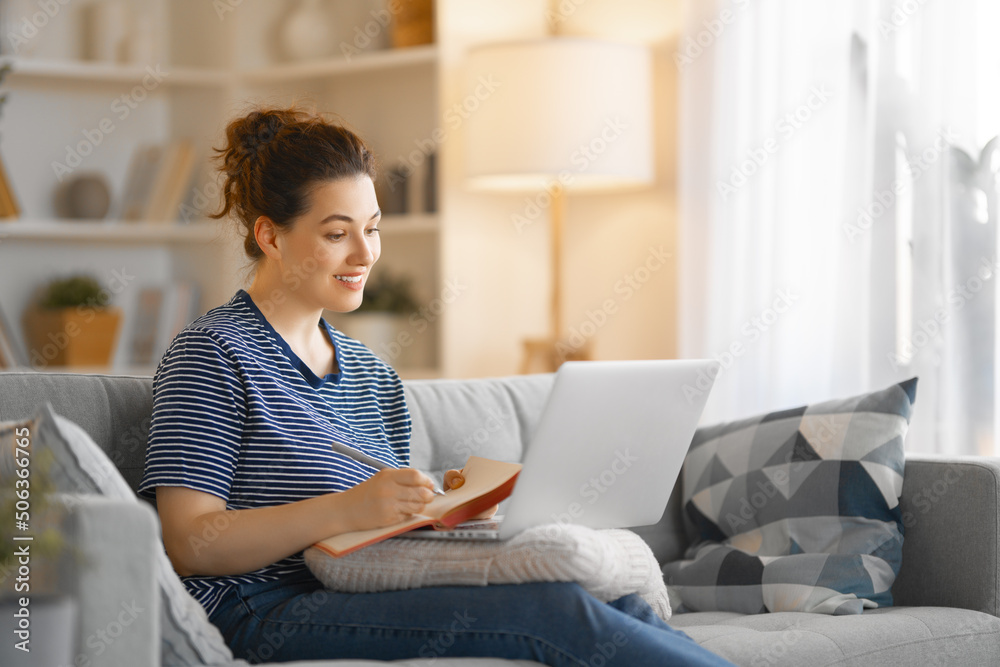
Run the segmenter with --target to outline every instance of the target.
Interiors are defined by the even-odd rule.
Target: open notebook
[[[335,557],[341,556],[393,536],[427,526],[440,530],[447,530],[499,503],[510,495],[522,466],[518,463],[509,463],[474,456],[469,458],[463,473],[466,482],[459,488],[447,491],[445,496],[436,496],[426,505],[422,514],[415,515],[409,520],[383,528],[345,533],[318,542],[314,546]]]

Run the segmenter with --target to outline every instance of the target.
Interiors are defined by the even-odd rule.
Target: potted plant
[[[51,365],[68,366],[105,366],[109,364],[122,317],[121,310],[108,305],[109,295],[92,276],[80,275],[53,280],[45,286],[35,304],[25,312],[24,323],[30,361],[35,368]]]
[[[361,306],[356,310],[337,318],[340,328],[348,335],[362,342],[389,363],[400,362],[400,355],[412,343],[405,331],[410,316],[418,310],[418,304],[412,290],[411,281],[408,277],[381,271],[365,286]]]
[[[0,630],[6,639],[0,646],[0,664],[19,664],[29,656],[33,664],[70,665],[74,654],[78,602],[60,589],[59,566],[64,553],[75,559],[76,551],[66,546],[61,530],[64,520],[64,506],[55,500],[55,486],[49,474],[53,456],[49,451],[37,452],[35,447],[19,447],[16,443],[26,444],[30,439],[30,422],[7,424],[0,428],[0,514],[5,519],[0,522]]]

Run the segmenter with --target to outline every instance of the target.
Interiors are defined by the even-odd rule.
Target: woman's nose
[[[362,235],[356,238],[352,248],[352,257],[353,263],[366,265],[367,266],[373,264],[375,260],[375,251],[372,244],[377,243],[377,239],[370,239]]]

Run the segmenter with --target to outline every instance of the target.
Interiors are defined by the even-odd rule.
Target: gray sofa
[[[901,508],[916,519],[906,531],[901,572],[892,589],[896,605],[854,616],[828,616],[800,613],[748,615],[718,612],[675,614],[671,622],[704,646],[740,665],[963,665],[1000,665],[1000,460],[991,458],[933,458],[912,456],[907,459]],[[72,505],[69,537],[92,562],[68,584],[82,604],[78,635],[78,654],[95,667],[115,665],[143,667],[159,664],[159,621],[156,613],[140,613],[109,646],[93,641],[92,629],[121,616],[123,599],[143,608],[156,609],[155,567],[151,550],[158,548],[156,514],[147,506],[93,497]],[[476,380],[425,380],[405,382],[413,423],[413,466],[435,472],[459,466],[472,454],[507,460],[519,460],[551,386],[551,374]],[[82,426],[111,458],[134,491],[140,479],[151,406],[151,377],[14,372],[0,374],[0,421],[24,418],[47,400],[57,412]],[[636,529],[663,563],[680,557],[686,547],[677,488],[659,524]],[[449,658],[445,656],[404,662],[410,665],[454,664],[501,665],[507,661]],[[376,664],[356,661],[328,661],[314,664]]]

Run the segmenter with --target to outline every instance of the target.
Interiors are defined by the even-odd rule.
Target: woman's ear
[[[254,234],[257,244],[265,255],[272,259],[277,260],[281,258],[281,251],[278,240],[279,236],[277,227],[273,221],[266,216],[259,216],[254,223]]]

